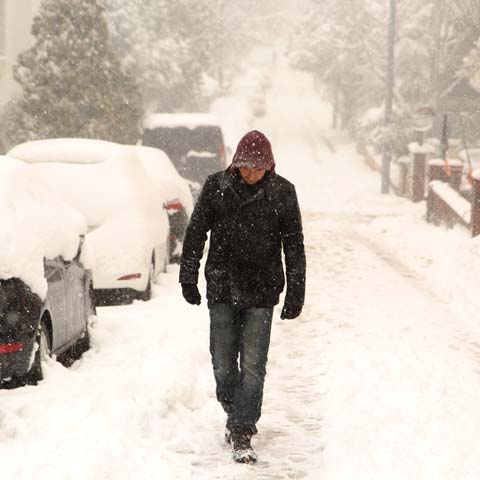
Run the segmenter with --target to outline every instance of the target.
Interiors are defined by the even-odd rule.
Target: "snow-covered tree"
[[[33,139],[55,137],[82,137],[97,138],[125,143],[133,143],[138,139],[141,114],[141,100],[134,78],[122,71],[120,63],[110,44],[107,24],[102,9],[95,0],[44,0],[38,13],[33,22],[32,33],[36,40],[33,47],[21,54],[14,70],[14,76],[23,88],[23,97],[13,110],[8,125],[8,136],[15,142]]]
[[[342,117],[343,123],[350,123],[366,105],[370,104],[370,99],[377,97],[383,81],[384,73],[385,55],[379,44],[379,38],[384,35],[385,25],[379,19],[383,13],[367,7],[365,0],[326,0],[323,2],[314,4],[311,9],[305,16],[304,22],[298,27],[291,49],[291,58],[294,66],[311,71],[329,88],[334,105],[335,123],[337,113]]]
[[[177,0],[173,2],[165,0],[102,0],[105,7],[113,44],[121,59],[124,69],[137,77],[146,110],[172,111],[195,108],[199,100],[202,75],[210,69],[213,62],[212,44],[215,17],[212,12],[211,2],[204,0]]]
[[[387,66],[387,33],[389,17],[389,3],[382,0],[325,0],[313,3],[311,10],[298,30],[292,45],[291,58],[294,65],[314,73],[329,89],[333,103],[349,125],[356,128],[367,117],[369,125],[378,132],[383,121],[382,116],[368,111],[373,108],[378,114],[384,102],[386,91],[385,81]],[[420,105],[428,104],[435,108],[444,104],[444,100],[462,79],[459,72],[469,52],[465,71],[475,72],[476,52],[472,48],[475,40],[480,37],[480,5],[477,0],[404,0],[397,2],[397,18],[395,48],[394,122],[403,130],[411,121],[412,112]],[[377,123],[371,121],[373,117],[378,119]]]

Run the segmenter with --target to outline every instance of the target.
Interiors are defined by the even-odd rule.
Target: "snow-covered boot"
[[[234,426],[231,431],[231,437],[233,457],[234,460],[239,463],[257,463],[257,457],[251,445],[251,441],[252,433],[250,429],[242,427]]]

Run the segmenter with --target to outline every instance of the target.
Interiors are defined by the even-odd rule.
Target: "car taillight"
[[[182,210],[183,210],[183,206],[180,200],[176,199],[166,203],[164,208],[170,213],[178,212]]]
[[[16,342],[18,343],[14,343],[0,344],[0,354],[14,353],[15,352],[23,350],[23,349],[25,345],[21,342]]]
[[[140,279],[141,277],[141,273],[136,273],[132,274],[129,274],[118,278],[117,280],[123,280]]]

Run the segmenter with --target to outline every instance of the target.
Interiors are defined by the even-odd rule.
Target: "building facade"
[[[4,153],[7,146],[4,141],[2,142],[3,135],[2,134],[3,126],[1,122],[3,110],[9,101],[21,95],[21,88],[15,81],[13,77],[13,67],[17,61],[18,54],[26,50],[32,45],[34,40],[31,34],[31,30],[33,18],[37,12],[42,0],[0,0],[0,154]]]
[[[17,60],[18,54],[27,49],[33,44],[33,38],[31,34],[32,21],[34,16],[38,10],[41,0],[0,0],[0,109],[6,103],[20,93],[20,88],[13,79],[12,70]]]

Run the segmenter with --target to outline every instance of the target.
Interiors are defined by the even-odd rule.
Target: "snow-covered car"
[[[91,273],[85,269],[79,258],[81,253],[81,237],[87,230],[86,224],[81,214],[63,202],[40,181],[29,166],[16,159],[0,156],[0,388],[10,388],[25,384],[35,384],[42,379],[42,362],[51,354],[59,355],[65,353],[79,355],[89,348],[89,322],[95,313],[93,298]]]
[[[218,119],[212,114],[195,113],[163,114],[156,113],[149,116],[145,121],[142,141],[143,145],[157,148],[163,150],[171,160],[178,172],[185,178],[202,186],[207,176],[211,174],[226,168],[226,152],[221,125]],[[192,186],[194,197],[198,192],[193,182]]]
[[[81,260],[92,272],[96,304],[103,305],[131,302],[135,299],[147,300],[151,298],[152,285],[159,273],[166,271],[169,260],[169,229],[167,212],[158,197],[154,183],[134,152],[122,145],[98,140],[80,139],[49,139],[29,142],[16,146],[9,152],[10,156],[29,162],[36,175],[63,199],[69,205],[84,215],[88,225],[88,232],[85,237]]]
[[[169,224],[169,235],[170,243],[169,258],[170,262],[178,262],[180,258],[182,244],[189,218],[193,210],[193,200],[192,193],[187,180],[180,176],[165,152],[156,148],[141,146],[131,146],[129,147],[141,161],[150,178],[155,184],[155,188],[162,203],[168,214]]]

